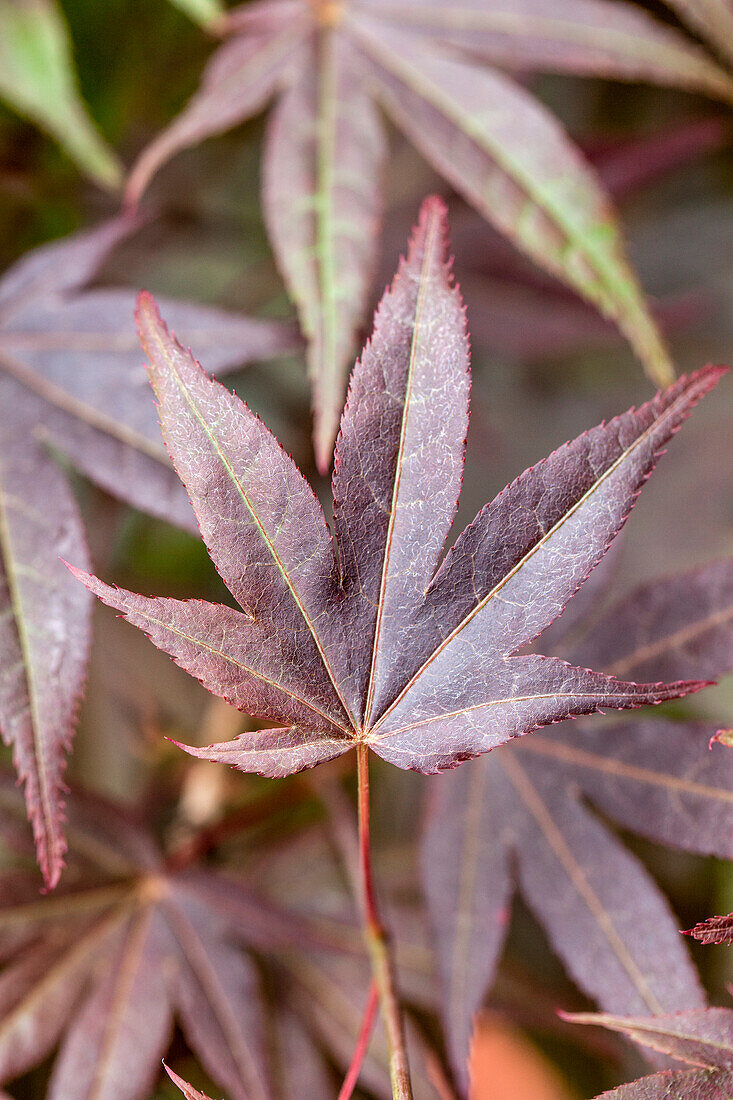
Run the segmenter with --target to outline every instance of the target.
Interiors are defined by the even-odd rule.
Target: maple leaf
[[[704,944],[726,944],[733,947],[733,913],[725,916],[716,916],[707,918],[690,929],[686,930],[684,934],[688,935]]]
[[[446,261],[447,233],[444,205],[436,199],[426,201],[408,254],[377,312],[374,334],[353,374],[336,448],[333,480],[335,545],[315,494],[260,420],[237,398],[211,379],[169,334],[149,296],[142,295],[137,314],[166,443],[189,494],[212,559],[242,610],[216,604],[138,596],[75,570],[92,591],[136,625],[211,691],[243,710],[281,726],[244,734],[234,741],[188,752],[273,777],[287,775],[365,745],[389,762],[426,773],[449,768],[528,731],[575,715],[658,702],[699,689],[701,681],[632,684],[537,654],[514,655],[558,616],[616,536],[663,447],[700,397],[717,382],[722,369],[710,367],[680,381],[652,401],[588,432],[526,472],[480,512],[436,568],[458,504],[468,418],[469,370],[463,310]]]
[[[326,470],[335,434],[352,345],[364,310],[376,249],[384,143],[377,102],[436,170],[486,218],[538,264],[580,293],[621,328],[658,385],[672,378],[668,357],[626,258],[620,233],[602,187],[552,115],[500,68],[553,71],[673,84],[731,101],[733,78],[703,50],[632,5],[600,0],[466,0],[448,12],[437,3],[420,0],[269,0],[233,10],[227,19],[231,34],[209,62],[199,89],[183,112],[144,150],[129,178],[127,200],[136,204],[156,171],[175,153],[234,126],[278,98],[265,150],[263,192],[266,217],[277,258],[308,338],[317,464]]]
[[[84,679],[90,638],[89,604],[69,582],[61,558],[71,556],[89,560],[82,522],[73,496],[62,473],[33,434],[38,411],[28,395],[19,391],[11,403],[0,379],[0,734],[11,748],[19,779],[24,783],[27,808],[46,885],[51,889],[59,881],[66,845],[63,833],[63,774]]]
[[[190,507],[162,447],[136,340],[128,325],[136,293],[121,287],[87,287],[113,247],[136,229],[135,219],[120,217],[29,252],[7,271],[0,284],[0,399],[5,407],[35,404],[35,417],[49,441],[66,454],[79,470],[105,489],[142,510],[189,529],[196,529]],[[212,356],[218,374],[254,359],[269,358],[295,348],[293,331],[280,323],[250,319],[212,308],[169,299],[166,309],[186,339]]]
[[[0,951],[6,963],[0,977],[0,1081],[12,1080],[40,1062],[58,1045],[47,1095],[52,1100],[70,1096],[100,1100],[144,1100],[149,1094],[178,1019],[193,1053],[231,1100],[295,1100],[297,1091],[274,1091],[265,1050],[265,1006],[256,968],[241,946],[268,954],[328,943],[324,930],[299,914],[291,914],[216,868],[172,869],[153,837],[111,802],[76,792],[69,800],[69,833],[73,870],[54,896],[39,899],[33,875],[5,867],[0,878]],[[20,801],[10,779],[0,780],[0,823],[4,836],[15,827]],[[281,1027],[289,1029],[285,1043],[299,1042],[296,1024],[288,1015]],[[317,1056],[309,1049],[304,1062]]]
[[[617,328],[577,295],[537,270],[488,225],[478,226],[475,212],[459,209],[452,217],[452,234],[455,252],[461,256],[461,288],[472,320],[471,331],[472,344],[524,362],[542,362],[578,354],[597,347],[617,347],[622,337]],[[729,144],[731,135],[730,121],[716,115],[675,124],[660,132],[610,141],[581,142],[582,148],[610,197],[618,205],[672,174],[677,169]],[[704,291],[688,289],[653,300],[651,311],[665,335],[698,323],[710,310],[712,303]],[[385,286],[392,273],[382,266],[377,284]],[[387,218],[385,237],[391,231],[395,218]],[[525,323],[528,316],[532,316],[532,325]]]
[[[571,659],[588,661],[620,677],[628,675],[663,679],[679,677],[683,673],[703,678],[715,678],[733,669],[733,558],[726,558],[668,577],[641,584],[605,612],[602,618],[583,633],[579,631],[569,652]]]
[[[472,1022],[490,984],[507,931],[513,883],[510,865],[515,862],[517,886],[577,984],[611,1012],[662,1011],[702,1004],[703,995],[692,966],[676,935],[677,923],[651,877],[583,802],[628,829],[674,848],[731,859],[733,847],[725,820],[733,809],[733,761],[700,753],[707,730],[702,723],[649,720],[602,731],[582,726],[568,734],[537,735],[443,779],[430,792],[430,810],[422,850],[422,873],[443,987],[443,1017],[455,1074],[465,1088]],[[713,676],[733,670],[733,558],[638,587],[599,618],[588,609],[591,632],[573,643],[572,659],[591,660],[616,675],[663,677],[684,675]]]
[[[597,1100],[721,1100],[730,1095],[733,1088],[733,1011],[722,1008],[706,1008],[653,1017],[639,1018],[587,1013],[567,1015],[567,1019],[577,1023],[597,1025],[619,1032],[638,1044],[686,1064],[687,1069],[667,1070],[603,1093]]]

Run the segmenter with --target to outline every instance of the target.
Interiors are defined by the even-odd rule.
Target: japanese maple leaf
[[[49,888],[58,882],[64,854],[62,777],[85,673],[89,639],[88,604],[69,583],[59,558],[87,559],[85,536],[73,496],[47,445],[61,450],[91,479],[130,504],[192,530],[196,524],[188,501],[162,447],[136,340],[127,330],[135,293],[123,288],[84,288],[115,244],[135,229],[134,220],[118,217],[90,230],[38,248],[18,261],[0,281],[0,735],[12,748],[19,776],[24,784],[41,866]],[[170,301],[167,306],[191,339],[210,348],[220,370],[230,369],[248,359],[275,355],[293,346],[293,332],[277,323],[258,321],[187,303]]]
[[[195,526],[189,505],[162,446],[139,355],[139,345],[128,324],[136,295],[130,288],[87,286],[116,244],[136,229],[134,218],[117,217],[88,230],[45,245],[22,257],[0,280],[0,404],[7,408],[33,408],[46,437],[94,482],[140,509],[190,529]],[[270,358],[297,346],[290,327],[274,322],[256,320],[187,302],[168,300],[165,308],[187,340],[208,351],[220,373],[255,359]]]
[[[304,1037],[296,1019],[285,1012],[279,1026],[283,1051],[282,1089],[274,1087],[265,1051],[266,1009],[257,969],[244,947],[272,956],[309,943],[323,945],[325,932],[312,928],[307,918],[287,912],[223,872],[208,867],[173,870],[152,835],[111,802],[76,793],[69,798],[70,874],[55,896],[38,899],[36,876],[7,866],[0,873],[0,950],[5,964],[0,975],[0,1082],[10,1081],[46,1059],[57,1048],[47,1094],[49,1100],[147,1100],[178,1021],[193,1053],[231,1100],[295,1100],[298,1094],[287,1069],[293,1054],[306,1077],[322,1084],[311,1095],[329,1097],[328,1077],[317,1050]],[[20,801],[11,780],[0,778],[0,829],[22,844],[22,834],[13,831]]]
[[[70,585],[61,558],[71,557],[88,560],[85,535],[75,499],[60,469],[34,434],[39,410],[29,394],[19,388],[11,401],[0,377],[0,735],[11,748],[18,775],[25,787],[25,798],[46,885],[51,889],[59,880],[66,846],[63,827],[63,775],[85,674],[90,636],[89,605],[76,585]]]
[[[542,362],[578,354],[595,347],[618,347],[622,337],[618,328],[570,290],[540,271],[488,225],[481,225],[475,212],[458,201],[450,213],[455,254],[461,257],[461,289],[471,317],[471,344],[520,362]],[[683,166],[697,161],[729,144],[733,132],[729,120],[719,115],[678,122],[660,132],[616,140],[583,143],[583,148],[611,199],[618,204],[644,193]],[[712,303],[704,292],[688,289],[654,300],[651,311],[665,334],[691,326],[710,311]],[[398,208],[385,218],[385,238],[391,239],[404,233],[408,215]],[[385,254],[375,283],[381,288],[391,279],[393,256]]]
[[[231,33],[205,70],[201,86],[186,108],[142,154],[129,179],[128,199],[135,204],[159,167],[176,152],[233,127],[277,97],[264,158],[263,202],[274,248],[309,341],[317,460],[324,471],[330,457],[355,335],[361,321],[375,259],[385,141],[378,103],[438,172],[486,218],[551,275],[567,283],[620,327],[658,385],[672,378],[667,354],[626,260],[621,235],[609,203],[595,177],[554,117],[501,69],[555,71],[677,85],[731,101],[733,80],[703,49],[630,4],[592,0],[467,0],[448,9],[432,0],[267,0],[233,10],[227,22]]]
[[[725,944],[733,947],[733,913],[725,916],[717,916],[706,918],[684,933],[705,944]]]
[[[661,1012],[704,1004],[702,990],[677,933],[679,925],[653,879],[596,815],[596,810],[625,828],[673,848],[729,859],[733,856],[733,758],[723,749],[711,754],[704,749],[711,730],[702,723],[651,719],[600,730],[588,726],[531,737],[441,779],[430,791],[430,808],[422,849],[422,872],[442,986],[442,1013],[454,1072],[463,1089],[467,1086],[467,1065],[473,1021],[490,985],[508,928],[511,899],[515,884],[577,984],[607,1011],[620,1013]],[[568,655],[620,676],[663,679],[687,675],[714,677],[733,670],[733,558],[640,586],[611,608],[586,607],[587,636],[574,624],[575,641]],[[552,649],[562,653],[562,639]]]
[[[706,1008],[653,1017],[620,1017],[602,1014],[577,1014],[566,1017],[574,1022],[597,1025],[619,1032],[640,1045],[684,1063],[684,1068],[666,1070],[603,1093],[597,1100],[725,1100],[733,1092],[733,1010],[721,1008]]]
[[[284,776],[364,745],[396,765],[428,773],[448,768],[542,725],[605,708],[628,708],[673,698],[702,687],[700,681],[633,684],[536,654],[515,654],[556,618],[619,531],[662,449],[697,401],[719,379],[722,369],[708,368],[680,381],[652,401],[588,432],[524,474],[479,513],[436,569],[456,508],[463,466],[469,395],[468,349],[462,305],[449,273],[444,205],[434,199],[426,201],[408,255],[376,314],[374,334],[353,374],[335,453],[333,539],[317,498],[261,421],[203,370],[170,336],[148,295],[141,296],[138,317],[166,443],[189,493],[212,558],[240,608],[135,595],[76,570],[92,592],[117,609],[212,691],[236,706],[280,726],[190,753],[270,776]]]

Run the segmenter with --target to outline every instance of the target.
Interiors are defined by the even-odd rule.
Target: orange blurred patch
[[[574,1096],[556,1069],[522,1033],[494,1014],[482,1014],[478,1019],[474,1033],[471,1055],[471,1083],[470,1100],[574,1100]]]

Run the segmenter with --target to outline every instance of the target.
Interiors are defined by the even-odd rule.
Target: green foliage
[[[85,172],[102,187],[116,188],[122,180],[122,166],[101,138],[81,98],[73,62],[71,41],[63,15],[55,0],[0,0],[0,95],[12,107],[50,133]]]

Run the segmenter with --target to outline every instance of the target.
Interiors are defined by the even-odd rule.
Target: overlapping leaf
[[[615,675],[665,679],[679,676],[684,669],[687,675],[714,678],[733,669],[733,559],[728,558],[674,576],[640,585],[609,610],[588,636],[575,642],[570,659],[587,661]]]
[[[143,152],[129,179],[128,198],[135,204],[160,166],[175,153],[234,126],[279,96],[265,157],[264,198],[273,245],[309,338],[317,459],[322,469],[328,465],[351,348],[365,302],[376,243],[383,138],[372,95],[429,161],[483,215],[537,263],[585,297],[625,333],[655,382],[666,384],[672,377],[668,356],[627,261],[615,217],[594,174],[551,115],[501,68],[560,71],[674,85],[731,101],[733,78],[702,48],[633,5],[603,0],[521,0],[469,0],[448,10],[433,0],[267,0],[229,13],[230,36],[211,60],[200,88],[181,115]]]
[[[50,1100],[73,1097],[83,1100],[142,1100],[149,1095],[171,1038],[174,1017],[178,1019],[194,1054],[231,1100],[290,1100],[291,1092],[275,1089],[264,1047],[265,1010],[256,969],[239,944],[267,953],[301,947],[311,934],[306,920],[285,912],[214,869],[169,871],[153,839],[109,803],[73,796],[69,806],[70,847],[74,861],[73,883],[50,898],[39,899],[34,876],[6,868],[0,876],[0,952],[9,960],[0,974],[0,1081],[11,1080],[43,1060],[58,1045],[48,1093]],[[13,826],[20,802],[10,782],[0,784],[0,824],[4,833]]]
[[[20,259],[0,281],[0,378],[6,407],[34,402],[36,417],[47,438],[87,476],[112,493],[139,508],[190,529],[194,526],[193,516],[163,448],[140,357],[139,345],[130,327],[135,294],[124,288],[91,288],[86,287],[114,245],[134,229],[134,221],[119,217],[85,232],[45,245]],[[170,300],[166,307],[181,336],[197,348],[208,349],[218,374],[251,360],[276,355],[293,348],[295,339],[289,329],[274,322],[252,320],[212,308]]]
[[[123,177],[120,163],[101,138],[90,118],[79,92],[68,29],[57,0],[0,0],[0,95],[10,106],[54,136],[83,170],[98,183],[106,187],[118,187]]]
[[[423,849],[423,876],[443,983],[443,1014],[455,1071],[464,1084],[473,1018],[488,989],[505,936],[513,884],[510,866],[516,866],[516,884],[578,985],[610,1012],[669,1011],[702,1003],[698,981],[676,934],[678,924],[649,875],[582,801],[584,795],[596,809],[619,824],[669,846],[730,859],[733,855],[733,764],[724,752],[709,755],[704,748],[711,731],[701,724],[648,720],[604,731],[585,727],[531,738],[436,782]],[[591,636],[573,646],[573,660],[592,661],[610,673],[642,677],[715,676],[733,669],[733,559],[639,587],[596,622]]]
[[[250,713],[279,725],[191,753],[271,776],[290,774],[365,744],[390,763],[428,773],[448,768],[542,725],[605,708],[628,708],[672,698],[703,686],[699,681],[634,684],[570,665],[554,657],[515,654],[560,614],[621,527],[665,444],[722,371],[710,367],[680,382],[650,402],[586,433],[525,473],[480,512],[437,567],[455,512],[462,474],[469,396],[468,354],[462,307],[449,272],[444,208],[435,199],[426,201],[409,253],[377,313],[374,334],[354,372],[334,458],[334,540],[313,492],[264,426],[241,401],[218,384],[171,338],[149,296],[141,296],[138,318],[168,450],[187,489],[213,561],[241,608],[147,597],[117,589],[76,570],[89,588],[138,627],[210,690]]]
[[[568,1018],[579,1023],[598,1025],[620,1033],[642,1046],[685,1063],[687,1068],[667,1070],[603,1093],[597,1100],[723,1100],[733,1090],[733,1011],[721,1008],[710,1008],[644,1018],[620,1017],[602,1014],[578,1014]]]
[[[61,558],[88,559],[83,525],[71,492],[62,473],[33,434],[38,410],[28,395],[0,375],[0,736],[12,748],[14,763],[23,785],[41,867],[48,887],[57,885],[66,846],[63,831],[63,775],[85,672],[89,642],[89,603],[70,582]]]

